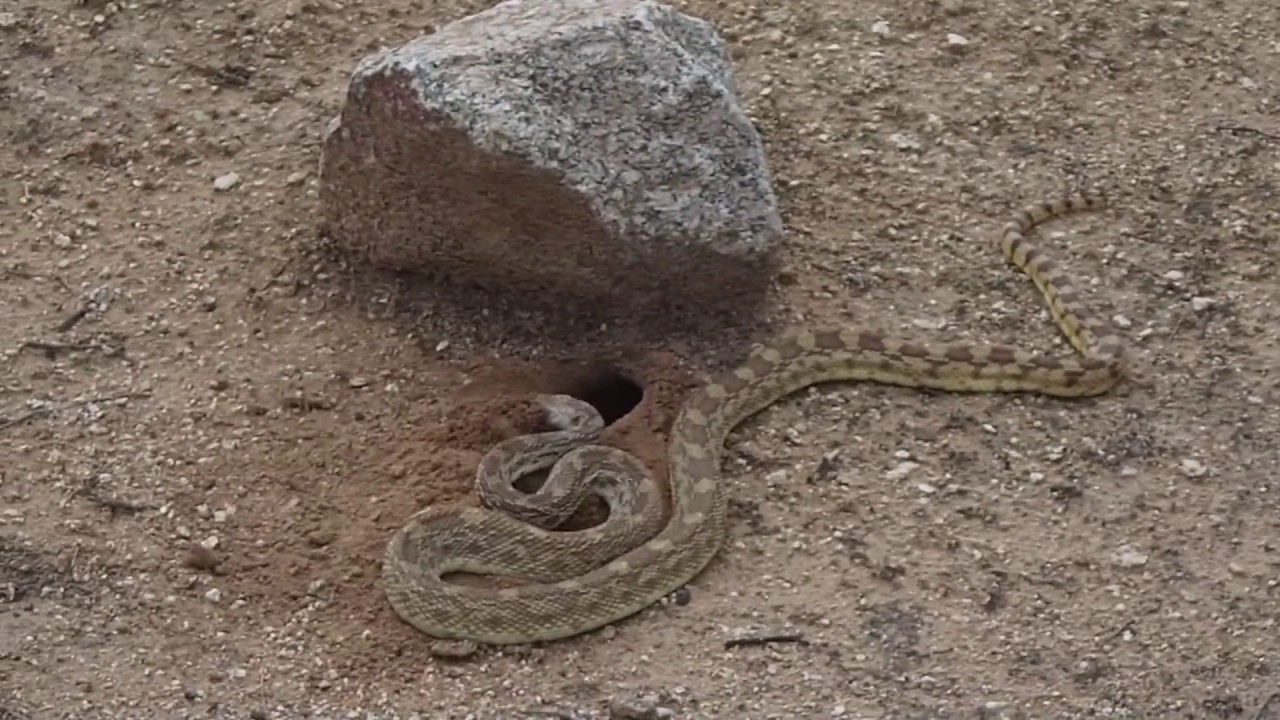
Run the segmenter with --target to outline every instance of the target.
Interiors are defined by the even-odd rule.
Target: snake
[[[623,450],[594,443],[603,424],[588,405],[564,396],[539,396],[553,431],[515,437],[497,445],[481,459],[476,478],[486,507],[431,505],[413,514],[390,539],[383,554],[382,579],[388,604],[403,621],[438,641],[506,645],[561,640],[619,622],[663,600],[701,574],[722,547],[728,533],[727,495],[720,468],[725,441],[738,424],[800,389],[828,382],[864,382],[956,392],[1026,392],[1067,399],[1104,395],[1126,375],[1124,342],[1109,324],[1088,309],[1070,273],[1027,239],[1029,231],[1052,218],[1106,205],[1100,193],[1084,191],[1021,208],[1003,227],[997,241],[1005,259],[1033,280],[1053,320],[1076,352],[1058,356],[1038,354],[1010,345],[969,343],[928,344],[865,329],[790,327],[771,340],[755,345],[739,365],[716,376],[685,399],[667,434],[667,467],[670,509],[666,513],[650,470]],[[553,527],[587,495],[594,494],[610,505],[605,523],[582,530],[560,531]],[[449,572],[503,575],[528,581],[504,587],[477,587],[446,581]],[[551,464],[544,486],[526,497],[508,486],[517,474]],[[543,510],[518,509],[530,499]]]

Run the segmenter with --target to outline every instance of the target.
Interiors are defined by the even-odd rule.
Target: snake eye
[[[629,375],[612,366],[597,364],[578,371],[559,381],[553,392],[571,396],[590,404],[598,410],[606,424],[612,424],[628,414],[643,400],[644,388]]]

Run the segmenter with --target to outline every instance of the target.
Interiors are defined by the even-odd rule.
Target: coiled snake
[[[725,437],[742,421],[794,391],[824,381],[862,381],[963,392],[1034,392],[1063,398],[1106,393],[1124,375],[1122,340],[1085,308],[1067,273],[1026,239],[1025,232],[1052,217],[1101,205],[1101,198],[1084,194],[1023,209],[1005,227],[999,239],[1005,257],[1034,280],[1056,323],[1080,355],[1060,358],[1033,354],[1010,346],[969,344],[929,345],[853,329],[791,330],[772,343],[754,348],[745,362],[704,387],[686,403],[672,426],[669,443],[671,518],[663,525],[660,493],[645,467],[621,450],[587,444],[603,425],[592,409],[561,395],[541,398],[559,432],[519,437],[497,446],[483,459],[476,481],[487,504],[511,507],[530,521],[552,527],[577,506],[581,492],[595,492],[611,504],[609,518],[600,526],[576,532],[552,532],[496,510],[430,506],[411,517],[386,546],[382,574],[389,603],[402,619],[431,636],[503,644],[553,640],[587,632],[639,612],[697,576],[718,551],[726,534],[726,498],[719,467]],[[531,579],[533,584],[485,590],[444,582],[449,571],[505,575]],[[555,464],[540,492],[527,497],[509,488],[510,480],[525,470]],[[545,502],[556,507],[540,519],[529,510]],[[598,480],[585,480],[594,470],[602,473]]]

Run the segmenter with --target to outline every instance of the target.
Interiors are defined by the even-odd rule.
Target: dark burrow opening
[[[640,404],[644,396],[644,388],[634,378],[614,367],[606,365],[592,365],[585,370],[571,375],[560,383],[554,392],[571,396],[588,403],[598,410],[607,425],[611,425],[626,416]]]

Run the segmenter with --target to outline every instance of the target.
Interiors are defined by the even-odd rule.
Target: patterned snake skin
[[[959,392],[1033,392],[1065,398],[1105,394],[1124,374],[1122,340],[1085,308],[1068,274],[1026,239],[1025,232],[1052,217],[1101,205],[1096,196],[1078,195],[1023,209],[1005,226],[999,242],[1006,258],[1034,280],[1058,325],[1080,356],[1044,357],[1010,346],[969,344],[929,345],[853,329],[792,330],[770,344],[754,348],[745,362],[702,388],[683,407],[670,433],[669,458],[672,512],[664,525],[659,489],[645,467],[622,450],[587,444],[603,425],[592,409],[563,396],[541,398],[559,432],[515,438],[494,448],[482,463],[477,480],[486,503],[509,507],[529,521],[492,509],[430,507],[412,516],[387,544],[382,573],[389,602],[402,619],[430,636],[499,644],[554,640],[590,631],[639,612],[696,577],[717,553],[726,535],[726,498],[719,472],[725,437],[745,419],[800,388],[829,381],[865,381]],[[611,504],[610,517],[603,525],[574,533],[546,530],[575,509],[583,492],[598,494]],[[451,571],[524,577],[534,583],[503,589],[483,589],[447,583],[441,577]],[[533,500],[506,489],[516,474],[557,461],[547,482]],[[529,507],[544,505],[550,510],[540,516]]]

